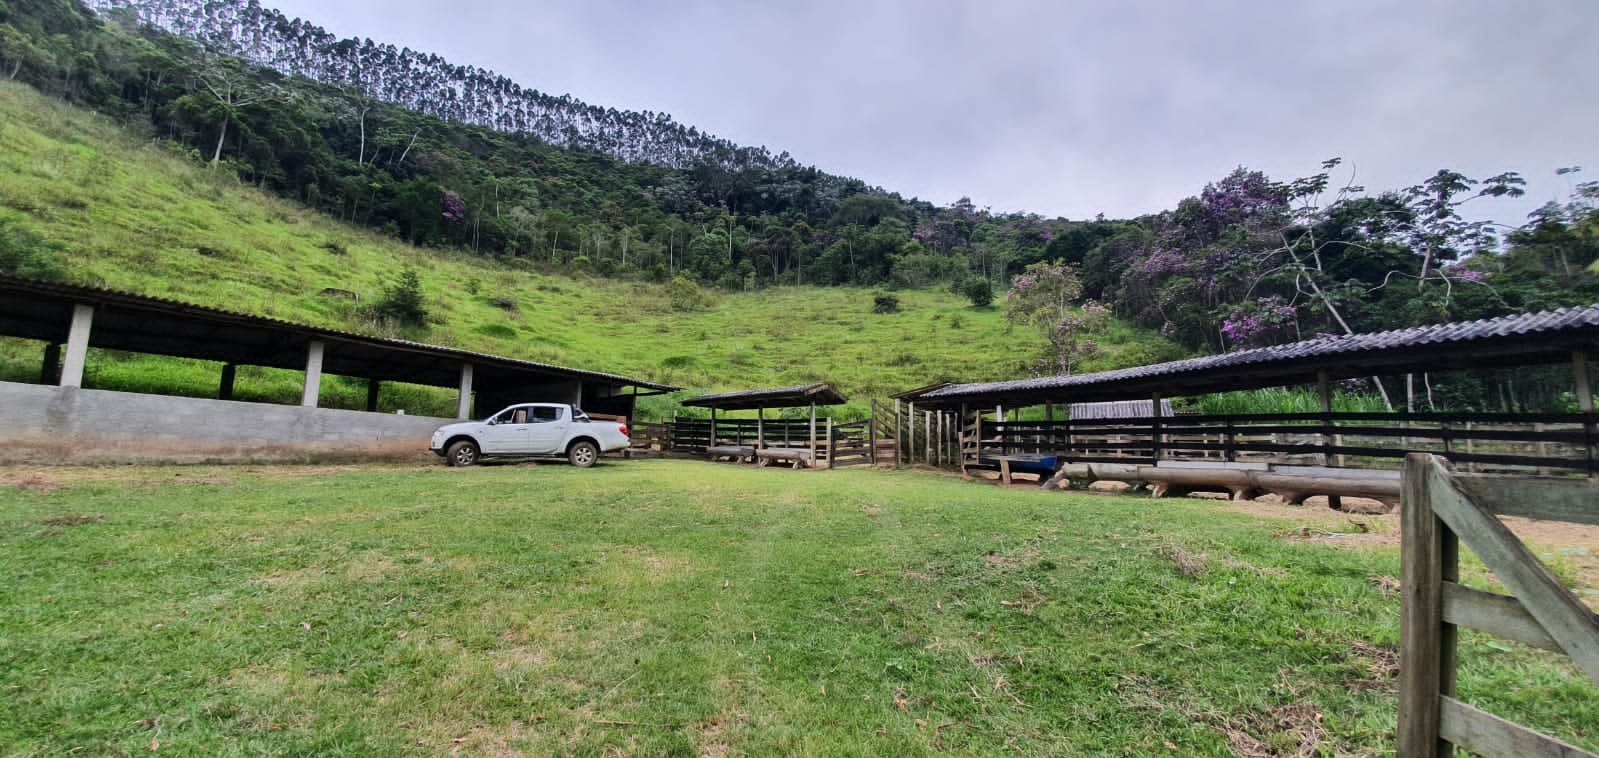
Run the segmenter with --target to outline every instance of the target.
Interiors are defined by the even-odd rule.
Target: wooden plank
[[[1197,469],[1256,470],[1261,471],[1268,470],[1270,464],[1263,462],[1198,461],[1178,460],[1160,460],[1155,465],[1160,468]]]
[[[1426,464],[1426,476],[1434,510],[1514,595],[1594,683],[1599,684],[1599,619],[1562,586],[1560,582],[1498,518],[1454,486],[1454,477],[1435,458]]]
[[[1392,470],[1374,469],[1358,469],[1322,466],[1298,466],[1292,465],[1270,464],[1270,470],[1275,473],[1302,476],[1322,476],[1357,479],[1370,479],[1390,481],[1400,481],[1402,472]]]
[[[1599,755],[1524,727],[1461,702],[1453,698],[1442,698],[1440,724],[1441,736],[1450,742],[1487,758],[1519,758],[1523,757],[1554,758],[1599,758]],[[1400,755],[1408,755],[1401,748]]]
[[[1498,515],[1511,515],[1537,519],[1599,525],[1599,484],[1589,479],[1556,479],[1458,474],[1454,477],[1461,488],[1476,502]]]
[[[1427,475],[1432,456],[1417,453],[1407,456],[1402,491],[1401,520],[1401,630],[1397,754],[1411,758],[1429,758],[1450,753],[1447,744],[1440,745],[1439,713],[1442,696],[1442,540],[1443,527],[1431,508],[1433,478]]]
[[[1565,652],[1516,598],[1473,589],[1453,582],[1443,584],[1444,598],[1443,617],[1446,622],[1482,631],[1529,646],[1561,653]]]

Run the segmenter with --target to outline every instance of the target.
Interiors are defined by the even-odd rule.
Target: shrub
[[[671,309],[677,311],[689,311],[702,310],[709,305],[710,299],[693,280],[680,274],[668,284],[668,295]]]
[[[899,311],[900,305],[898,296],[890,293],[879,293],[874,296],[873,313],[884,314],[895,313]]]
[[[982,308],[988,307],[993,303],[995,296],[994,287],[988,279],[983,277],[976,277],[967,280],[961,287],[961,292],[971,303],[973,307]]]
[[[64,272],[59,255],[60,245],[49,241],[7,219],[0,218],[0,272],[30,278],[52,280],[63,278]]]
[[[413,268],[407,267],[402,272],[393,286],[385,288],[384,296],[374,307],[379,316],[407,326],[424,326],[428,314],[421,288],[419,275]]]

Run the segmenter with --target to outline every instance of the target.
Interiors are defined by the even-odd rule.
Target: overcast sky
[[[1529,197],[1519,202],[1482,199],[1473,215],[1518,224],[1529,209],[1568,194],[1568,179],[1553,176],[1559,166],[1585,165],[1578,179],[1599,180],[1599,0],[1353,2],[1065,0],[686,0],[656,3],[615,0],[339,0],[262,0],[344,37],[368,37],[493,70],[529,87],[619,109],[657,111],[737,143],[786,150],[801,162],[944,206],[965,195],[981,206],[1072,218],[1125,217],[1167,209],[1240,164],[1282,180],[1316,172],[1322,159],[1340,156],[1370,190],[1402,188],[1447,167],[1478,179],[1512,169],[1529,179]]]

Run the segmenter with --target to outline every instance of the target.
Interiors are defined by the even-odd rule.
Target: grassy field
[[[1389,541],[1307,539],[1349,517],[1279,506],[1281,519],[1264,519],[1212,501],[1012,490],[919,471],[796,472],[672,460],[629,460],[580,471],[562,465],[176,468],[0,468],[0,743],[9,754],[447,754],[847,755],[996,754],[1366,755],[1390,752],[1395,721],[1396,553]],[[1550,655],[1465,635],[1460,690],[1468,702],[1599,749],[1599,697],[1572,667]],[[1367,518],[1368,537],[1391,536],[1392,517]]]
[[[1045,341],[1030,329],[1010,329],[996,308],[973,308],[965,299],[941,290],[900,291],[901,312],[875,315],[871,289],[782,287],[764,291],[714,294],[704,311],[674,312],[661,284],[566,275],[520,260],[494,261],[456,251],[422,250],[336,221],[256,190],[79,109],[40,96],[28,87],[0,80],[0,219],[63,246],[64,267],[70,280],[248,313],[366,333],[395,334],[364,311],[407,265],[419,271],[431,317],[428,329],[396,336],[506,356],[647,378],[705,392],[831,381],[855,400],[852,415],[861,416],[870,399],[944,379],[975,381],[1021,377]],[[194,361],[157,360],[95,352],[89,365],[89,386],[202,394],[215,391],[220,366]],[[1111,368],[1181,356],[1173,346],[1157,336],[1119,324],[1099,341],[1106,350],[1088,368]],[[291,402],[300,396],[296,374],[255,369],[240,380],[242,396]],[[0,379],[36,378],[42,345],[0,338]],[[384,409],[453,409],[452,390],[433,396],[418,390],[384,399]],[[362,407],[364,388],[333,389],[326,406]],[[361,302],[321,294],[327,287],[356,293]],[[649,419],[670,411],[669,405],[654,401]]]

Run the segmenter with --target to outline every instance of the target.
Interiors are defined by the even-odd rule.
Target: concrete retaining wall
[[[0,443],[6,447],[6,462],[74,463],[219,462],[273,462],[349,460],[425,460],[433,457],[426,449],[432,431],[452,419],[154,395],[0,382]]]

